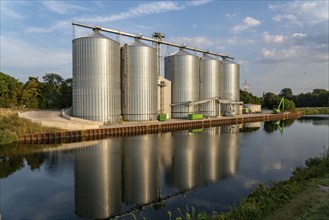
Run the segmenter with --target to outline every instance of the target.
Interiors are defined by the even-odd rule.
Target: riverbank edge
[[[242,219],[240,220],[258,219],[325,219],[329,217],[329,148],[327,147],[321,156],[309,159],[305,161],[305,167],[296,167],[292,172],[292,176],[287,180],[274,183],[258,184],[254,190],[245,198],[240,201],[239,205],[228,212],[224,213],[217,213],[210,216],[206,216],[200,215],[201,219],[216,219],[220,220],[231,219]]]
[[[310,115],[325,114],[329,114],[329,107],[300,107],[295,109],[297,110],[295,111],[301,112],[302,115]]]

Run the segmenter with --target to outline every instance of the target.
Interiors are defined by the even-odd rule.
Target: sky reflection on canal
[[[293,167],[303,164],[305,159],[319,155],[324,151],[323,146],[328,146],[328,117],[321,120],[301,119],[287,122],[282,134],[276,124],[257,124],[245,125],[243,129],[237,125],[210,129],[127,137],[119,137],[81,143],[68,144],[64,146],[30,146],[32,153],[24,146],[4,147],[1,152],[1,214],[4,219],[70,219],[79,217],[84,218],[105,218],[120,214],[122,219],[129,217],[129,211],[134,210],[137,217],[146,217],[150,219],[168,219],[167,214],[168,209],[175,213],[176,208],[186,209],[186,205],[209,212],[226,210],[249,192],[256,183],[279,180],[288,178]]]

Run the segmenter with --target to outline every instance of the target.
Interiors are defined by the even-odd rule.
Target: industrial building
[[[163,41],[163,35],[159,33],[150,38],[98,27],[94,27],[77,23],[71,23],[77,26],[93,29],[93,34],[73,39],[72,43],[73,69],[73,91],[72,116],[88,120],[110,123],[116,123],[120,121],[153,121],[158,119],[159,115],[165,115],[169,118],[187,119],[190,114],[201,114],[205,117],[216,117],[237,115],[241,113],[239,91],[240,69],[239,65],[233,62],[231,57],[224,55]],[[176,52],[164,58],[164,79],[160,74],[160,44],[179,48]],[[135,38],[133,42],[122,45],[118,42],[100,33],[102,31]],[[149,41],[155,43],[156,47],[151,46],[141,41]],[[200,57],[187,51],[190,51],[202,53]]]

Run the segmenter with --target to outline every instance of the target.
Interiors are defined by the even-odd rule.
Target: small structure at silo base
[[[262,109],[261,111],[261,105],[255,104],[244,104],[244,106],[243,104],[244,108],[248,109],[248,113],[261,113]]]

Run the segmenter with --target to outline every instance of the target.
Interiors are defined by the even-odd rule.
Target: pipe
[[[182,48],[187,49],[185,50],[190,50],[211,55],[218,56],[224,59],[234,59],[234,58],[227,55],[221,54],[216,53],[191,47],[185,46],[165,41],[159,40],[161,39],[156,39],[128,33],[111,29],[105,28],[98,26],[93,26],[75,22],[72,22],[72,25],[91,29],[96,30],[98,30],[111,33],[129,37],[136,38],[152,42],[155,42],[159,44],[162,44],[175,47]]]

